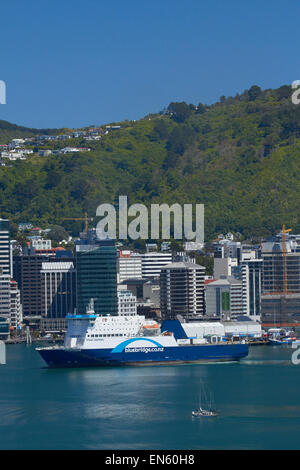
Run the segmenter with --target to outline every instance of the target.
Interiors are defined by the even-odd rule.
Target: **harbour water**
[[[250,355],[239,363],[168,366],[67,369],[48,369],[36,351],[34,345],[17,344],[7,346],[7,364],[0,367],[0,449],[172,449],[300,449],[300,365],[293,365],[291,361],[292,348],[286,346],[251,346]],[[216,418],[193,418],[190,413],[198,407],[198,396],[201,382],[205,384],[206,389],[213,392],[215,403],[221,415]]]

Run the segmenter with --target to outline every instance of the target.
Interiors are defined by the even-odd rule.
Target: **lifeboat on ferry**
[[[156,321],[152,320],[147,320],[143,323],[142,327],[144,335],[152,335],[157,333],[160,331],[160,327],[158,323]]]

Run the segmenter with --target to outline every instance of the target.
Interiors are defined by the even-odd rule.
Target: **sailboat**
[[[200,387],[199,406],[198,410],[194,411],[192,411],[192,416],[197,417],[215,417],[219,415],[219,413],[212,404],[212,393],[210,393],[210,403],[208,409],[204,409],[202,405],[202,398],[201,389]]]

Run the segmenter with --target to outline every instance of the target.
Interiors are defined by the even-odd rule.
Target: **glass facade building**
[[[91,245],[77,245],[76,250],[77,284],[77,313],[84,314],[89,303],[92,298],[94,299],[95,313],[102,315],[118,315],[117,285],[117,251],[113,240],[100,240]]]

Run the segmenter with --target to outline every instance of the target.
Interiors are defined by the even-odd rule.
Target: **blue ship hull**
[[[166,347],[163,351],[147,352],[124,352],[117,353],[110,349],[85,349],[47,348],[37,350],[49,367],[73,367],[106,366],[151,365],[174,364],[231,361],[236,361],[248,355],[248,344],[217,344],[215,345],[198,345],[171,347]]]

